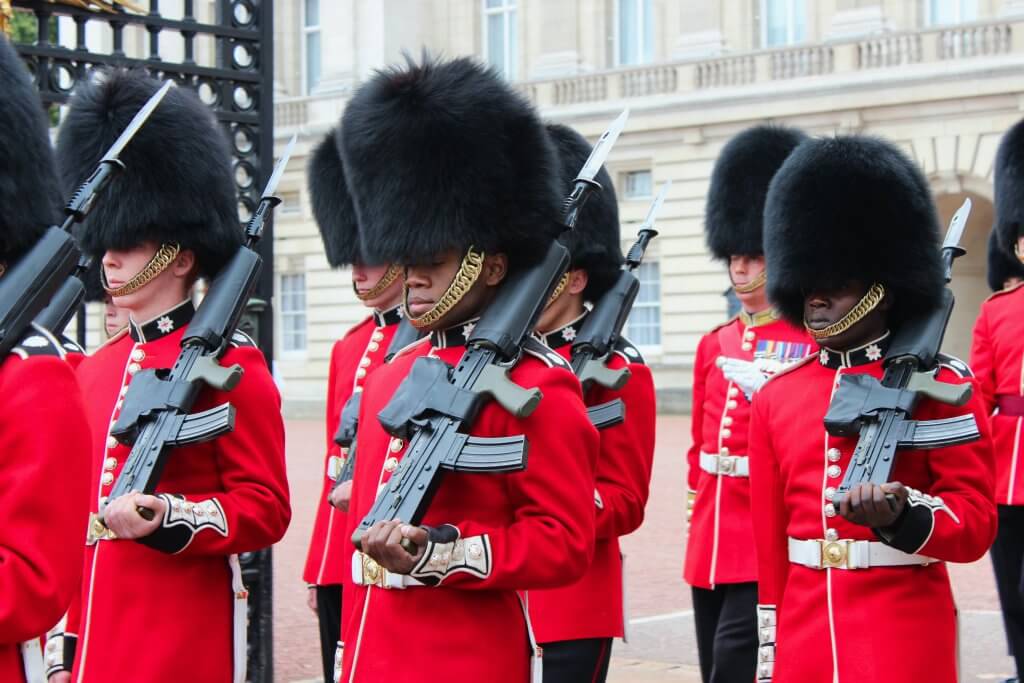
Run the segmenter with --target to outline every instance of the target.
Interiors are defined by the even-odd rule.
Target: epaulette
[[[987,297],[984,301],[988,301],[1004,295],[1008,294],[1017,290],[1024,286],[1024,281],[1023,281],[1013,286],[994,292]]]
[[[739,314],[737,314],[728,318],[728,319],[714,327],[707,334],[712,334],[723,328],[728,326],[739,318]]]
[[[245,333],[240,330],[235,330],[232,335],[230,342],[230,346],[234,348],[249,347],[256,347],[257,345],[253,339]]]
[[[66,353],[69,353],[85,355],[85,349],[76,342],[65,335],[61,335],[60,340],[59,340]]]
[[[619,355],[628,363],[646,365],[645,360],[637,347],[625,337],[619,336],[616,342],[612,352]]]
[[[941,352],[935,357],[940,368],[946,368],[952,371],[960,378],[973,378],[974,374],[968,364],[962,360],[954,356]]]
[[[534,337],[530,336],[525,341],[523,345],[523,352],[539,359],[549,367],[560,367],[572,371],[571,365],[566,361],[564,357]]]
[[[814,353],[804,357],[796,361],[786,364],[784,368],[772,375],[759,387],[755,393],[759,392],[772,381],[795,370],[805,365],[812,361],[818,362],[819,358],[818,354]]]
[[[47,330],[33,323],[32,328],[22,339],[18,345],[11,349],[11,353],[15,354],[24,359],[32,357],[55,357],[63,359],[66,354],[59,341]]]

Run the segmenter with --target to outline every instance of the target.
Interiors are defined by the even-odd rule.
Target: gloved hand
[[[725,377],[743,390],[748,402],[757,390],[773,375],[784,367],[782,363],[771,359],[759,358],[751,361],[723,356],[719,356],[716,360],[716,364],[722,371]]]

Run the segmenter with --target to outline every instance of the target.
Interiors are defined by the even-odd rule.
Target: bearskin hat
[[[243,235],[239,220],[227,138],[211,112],[190,89],[172,87],[119,157],[127,168],[112,179],[108,192],[81,225],[80,242],[84,250],[99,259],[107,249],[129,249],[149,240],[159,243],[175,242],[195,252],[201,276],[214,276],[242,243]],[[72,99],[71,107],[58,135],[57,155],[65,191],[71,192],[93,172],[105,152],[144,104],[163,85],[140,70],[113,70],[80,85]]]
[[[603,189],[590,197],[580,213],[574,230],[565,234],[563,242],[571,254],[571,268],[585,270],[588,275],[588,283],[583,296],[588,301],[596,301],[614,284],[619,274],[624,258],[621,248],[617,198],[611,177],[602,166],[595,179]],[[566,197],[572,192],[575,179],[592,151],[592,147],[583,136],[568,126],[550,123],[546,127],[559,158],[561,173],[561,190]]]
[[[45,230],[59,219],[62,200],[43,106],[26,67],[7,38],[0,34],[0,140],[0,256],[0,262],[16,260],[41,237]]]
[[[996,228],[1001,247],[1011,256],[1019,235],[1024,231],[1024,119],[1009,129],[1002,138],[996,154],[994,183],[995,197]]]
[[[790,155],[771,182],[765,205],[765,250],[769,297],[787,320],[802,324],[804,296],[810,291],[837,289],[853,281],[882,284],[893,298],[892,320],[899,320],[938,304],[944,282],[938,219],[927,182],[912,160],[890,143],[863,135],[806,140]]]
[[[987,254],[988,258],[987,281],[991,291],[996,292],[1004,289],[1004,282],[1012,276],[1024,280],[1024,266],[1015,255],[1009,255],[1003,247],[995,226],[994,225],[988,239]]]
[[[442,62],[425,56],[422,62],[381,70],[354,93],[343,114],[341,132],[342,158],[359,221],[361,247],[367,262],[386,263],[428,262],[446,250],[464,251],[471,246],[483,251],[508,253],[511,267],[528,264],[542,257],[560,218],[557,159],[546,132],[533,107],[510,87],[496,72],[466,57]]]
[[[806,139],[806,135],[797,129],[768,125],[759,125],[743,131],[729,140],[720,153],[714,167],[707,196],[705,214],[705,238],[708,249],[716,259],[728,261],[731,255],[760,255],[764,251],[762,237],[763,211],[769,184],[779,168],[797,145]]]
[[[348,187],[338,145],[337,130],[331,130],[315,148],[308,166],[308,179],[313,213],[319,229],[329,264],[336,268],[350,265],[361,260],[359,245],[358,222]]]

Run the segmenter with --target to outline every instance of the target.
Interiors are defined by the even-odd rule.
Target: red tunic
[[[757,581],[757,569],[751,520],[749,476],[713,475],[700,467],[701,453],[743,457],[748,455],[748,435],[751,405],[741,390],[725,377],[716,364],[716,358],[723,356],[751,361],[755,358],[773,359],[784,363],[800,359],[816,349],[805,331],[771,316],[765,316],[767,322],[756,324],[750,319],[735,318],[705,335],[698,345],[694,366],[691,427],[692,441],[687,456],[689,489],[696,492],[691,520],[683,575],[686,582],[695,587],[710,589],[716,585]]]
[[[73,372],[64,360],[60,343],[46,332],[30,333],[0,364],[0,465],[4,478],[0,493],[5,522],[0,529],[0,681],[15,683],[24,680],[20,643],[41,636],[62,617],[80,584],[82,560],[88,473],[89,426],[85,419],[82,399]]]
[[[975,326],[970,359],[971,367],[977,377],[986,411],[991,417],[991,426],[996,458],[996,502],[1005,505],[1024,505],[1024,403],[1013,409],[998,409],[998,397],[1024,397],[1024,318],[1021,313],[1024,302],[1024,288],[1018,286],[1013,289],[995,293],[984,302]]]
[[[592,387],[584,399],[588,407],[621,398],[625,407],[625,421],[621,424],[601,431],[594,487],[594,500],[596,508],[596,537],[593,561],[581,580],[560,588],[529,591],[529,611],[537,641],[543,643],[589,638],[608,638],[624,636],[623,566],[618,537],[631,533],[641,525],[648,496],[655,442],[656,400],[652,375],[638,351],[625,341],[618,345],[609,362],[611,369],[628,368],[632,376],[621,390],[615,391],[598,386]],[[585,316],[564,327],[546,335],[543,340],[567,360],[571,358],[571,343],[583,325]]]
[[[342,338],[335,343],[332,350],[329,373],[326,418],[326,454],[324,464],[324,479],[303,576],[306,583],[318,585],[340,585],[351,577],[350,560],[353,547],[347,535],[346,514],[327,503],[327,498],[335,482],[337,470],[343,462],[341,448],[333,441],[338,428],[341,411],[354,392],[362,390],[366,377],[384,362],[389,346],[401,319],[398,307],[382,313],[376,312],[354,327]]]
[[[343,625],[344,657],[341,681],[373,683],[417,683],[441,676],[448,680],[527,683],[530,674],[528,624],[517,592],[564,585],[581,577],[592,558],[594,531],[593,471],[587,453],[597,452],[598,435],[587,419],[576,378],[560,356],[534,340],[509,375],[517,385],[540,388],[544,397],[530,417],[517,420],[494,402],[486,404],[470,432],[480,436],[526,435],[529,443],[528,469],[514,474],[446,474],[422,523],[428,526],[453,525],[461,533],[457,543],[446,551],[428,549],[423,561],[452,557],[450,565],[429,575],[441,581],[435,586],[413,586],[403,590],[353,586],[352,610]],[[359,451],[349,519],[360,520],[373,504],[380,483],[388,481],[407,445],[389,437],[375,418],[418,358],[430,353],[455,366],[464,352],[459,327],[415,345],[371,376],[363,396],[358,438]]]
[[[245,609],[232,587],[234,555],[268,546],[281,539],[291,517],[284,459],[284,434],[279,395],[260,352],[245,335],[236,334],[221,364],[240,364],[245,372],[238,386],[228,393],[205,389],[194,406],[195,413],[229,401],[236,409],[235,430],[210,442],[174,449],[156,491],[171,502],[160,529],[140,542],[104,538],[102,525],[91,524],[86,553],[81,603],[69,613],[68,632],[79,635],[72,680],[82,683],[145,680],[227,683],[234,677],[235,609]],[[189,301],[144,325],[131,324],[128,332],[118,335],[82,363],[77,374],[84,394],[90,397],[86,412],[93,430],[92,491],[89,511],[96,513],[101,499],[109,494],[130,450],[107,435],[133,376],[142,368],[169,368],[177,358],[181,338],[194,310]]]
[[[844,355],[824,348],[821,357],[828,365],[814,359],[770,380],[755,397],[751,428],[752,500],[759,567],[759,602],[778,607],[774,680],[786,683],[807,683],[917,681],[953,683],[957,680],[956,610],[944,561],[972,562],[984,554],[994,538],[996,526],[992,445],[981,400],[976,395],[966,407],[957,408],[924,399],[914,414],[915,419],[936,419],[973,412],[983,436],[971,444],[928,450],[902,451],[892,477],[913,489],[910,510],[887,545],[941,561],[923,566],[877,566],[861,569],[811,568],[788,561],[787,539],[839,541],[850,540],[880,541],[872,529],[851,523],[836,514],[830,499],[848,467],[857,439],[832,437],[824,430],[823,419],[840,374],[864,373],[881,378],[882,361],[885,339]],[[960,383],[969,371],[961,361],[947,358],[938,376],[941,381]]]

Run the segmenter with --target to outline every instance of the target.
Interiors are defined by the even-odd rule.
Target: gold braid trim
[[[180,245],[176,243],[163,243],[144,268],[127,282],[116,289],[110,289],[106,279],[104,269],[100,267],[101,284],[106,293],[112,297],[123,297],[140,289],[149,283],[161,273],[176,259],[180,252]]]
[[[766,282],[766,271],[762,270],[754,279],[745,285],[738,285],[733,282],[733,288],[736,293],[742,294],[751,293],[764,286]]]
[[[412,317],[408,308],[408,284],[403,285],[403,306],[406,317],[415,328],[419,329],[433,325],[440,320],[461,300],[474,284],[482,271],[485,256],[484,252],[477,252],[470,246],[460,265],[459,269],[445,292],[432,308],[418,318]]]
[[[377,284],[364,294],[361,295],[353,282],[353,289],[357,298],[361,301],[367,301],[378,297],[394,283],[403,271],[402,267],[396,264],[391,264],[386,271],[381,277]]]
[[[805,327],[812,338],[817,341],[827,338],[838,336],[851,328],[877,307],[885,297],[885,290],[882,284],[874,283],[859,302],[840,320],[820,330],[813,329],[805,323]]]
[[[562,294],[569,282],[570,276],[570,272],[564,273],[554,289],[547,302],[546,306],[550,306]]]

